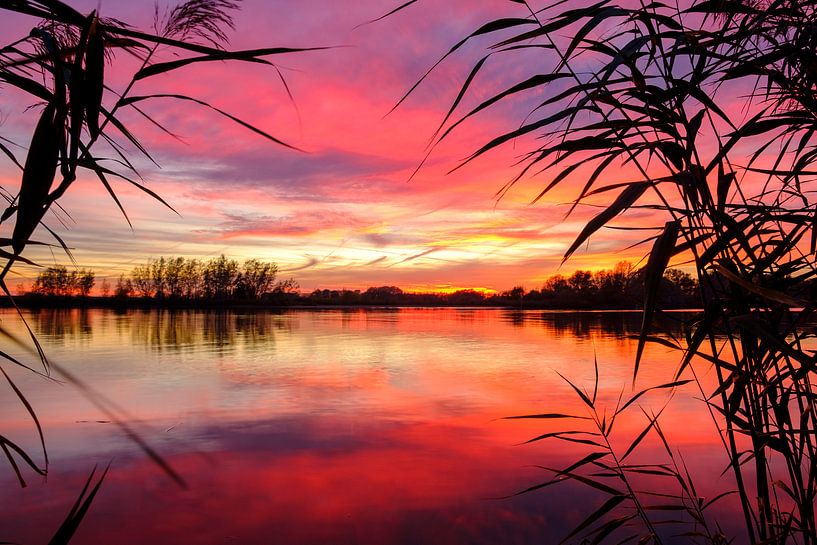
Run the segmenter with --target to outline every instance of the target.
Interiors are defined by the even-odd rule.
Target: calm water
[[[622,391],[629,394],[638,313],[555,313],[457,309],[304,311],[279,313],[115,312],[104,310],[31,312],[27,319],[49,356],[128,412],[124,417],[187,480],[187,489],[178,488],[104,415],[70,384],[58,384],[6,366],[36,409],[45,430],[51,466],[47,481],[29,473],[27,488],[21,490],[6,463],[0,466],[0,542],[45,543],[63,519],[95,464],[112,468],[76,538],[75,543],[160,544],[475,544],[556,542],[606,497],[587,487],[566,484],[506,499],[498,499],[548,479],[549,473],[534,466],[565,467],[589,451],[554,439],[520,446],[528,438],[557,429],[561,422],[500,420],[504,416],[545,412],[586,413],[558,372],[592,391],[594,353],[601,367],[600,398],[612,408]],[[704,497],[730,486],[718,477],[724,465],[709,419],[687,386],[671,402],[661,421],[673,445],[684,454]],[[1,433],[39,454],[31,422],[9,388],[3,384]],[[639,376],[641,388],[669,381],[679,356],[662,347],[651,347]],[[646,423],[640,412],[617,425],[620,453]],[[22,336],[26,333],[13,313],[2,311],[2,326]],[[665,390],[644,398],[644,408],[659,410],[668,399]],[[633,461],[660,457],[660,449],[650,438]],[[722,525],[730,527],[729,505],[715,513]]]

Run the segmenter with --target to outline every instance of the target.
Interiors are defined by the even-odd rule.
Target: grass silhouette
[[[539,7],[522,0],[509,9],[513,15],[488,21],[456,43],[398,100],[398,107],[441,63],[473,41],[488,42],[484,56],[478,58],[434,136],[430,151],[480,112],[521,96],[534,97],[534,106],[520,124],[495,136],[460,163],[455,170],[506,144],[527,145],[515,175],[496,193],[499,199],[522,178],[545,177],[544,187],[535,202],[558,186],[571,186],[577,195],[570,211],[585,205],[602,206],[563,254],[565,260],[620,215],[648,211],[663,216],[643,244],[652,244],[644,271],[646,288],[643,321],[633,367],[633,385],[650,353],[645,348],[652,340],[679,349],[680,365],[662,389],[693,380],[724,447],[724,457],[740,504],[746,535],[733,537],[750,544],[817,543],[817,419],[814,384],[817,359],[813,348],[814,293],[817,203],[813,201],[817,133],[816,2],[805,0],[693,0],[683,3],[554,2]],[[628,465],[625,459],[650,432],[664,440],[659,414],[646,413],[647,426],[623,453],[616,453],[607,442],[615,416],[606,419],[593,398],[571,383],[587,409],[593,430],[568,429],[555,440],[580,431],[591,434],[592,452],[566,469],[552,469],[556,481],[571,480],[603,490],[610,498],[564,541],[662,543],[679,533],[691,542],[724,543],[727,539],[707,517],[708,503],[696,498],[690,477],[680,463],[642,468]],[[669,263],[688,263],[700,281],[700,313],[685,323],[682,338],[668,338],[653,331],[658,285]],[[682,488],[654,504],[658,490],[639,491],[630,484],[634,475],[647,470],[662,473]],[[487,64],[505,66],[511,75],[527,70],[514,84],[493,88],[479,77]],[[708,392],[698,378],[705,368],[716,373],[718,385]],[[636,410],[643,389],[613,411]],[[476,107],[461,108],[472,94],[479,96]],[[659,515],[664,509],[676,514],[675,523]],[[397,9],[414,9],[422,3],[408,2]]]
[[[115,19],[101,17],[94,11],[85,15],[61,0],[21,0],[3,3],[0,10],[33,17],[36,26],[0,49],[0,82],[27,95],[36,107],[28,112],[39,117],[24,161],[18,160],[8,139],[0,139],[0,151],[21,169],[21,185],[16,195],[1,191],[8,205],[0,218],[0,224],[13,224],[10,237],[2,238],[0,257],[6,261],[0,273],[0,287],[8,300],[17,308],[5,280],[15,262],[34,264],[23,255],[28,245],[44,243],[33,238],[40,228],[49,233],[72,260],[68,245],[42,221],[55,206],[83,172],[97,177],[130,225],[130,220],[114,189],[114,180],[130,184],[171,209],[170,205],[144,184],[123,141],[134,147],[143,158],[155,163],[149,152],[119,114],[130,111],[171,134],[170,130],[155,121],[143,107],[157,100],[188,101],[214,112],[279,146],[296,148],[256,126],[198,98],[177,93],[135,95],[140,83],[158,75],[166,75],[189,64],[233,61],[258,63],[278,69],[269,57],[306,50],[280,47],[245,50],[227,50],[227,31],[233,28],[232,12],[239,4],[229,0],[188,0],[161,14],[158,6],[152,31],[143,31]],[[41,463],[9,439],[0,434],[0,450],[23,486],[27,471],[46,476],[48,469],[46,443],[35,411],[1,366],[4,377],[32,418],[42,446]],[[84,490],[50,543],[68,543],[88,509],[106,473],[95,480],[92,472]],[[106,66],[119,54],[138,58],[140,65],[122,90],[110,88]],[[112,419],[174,482],[182,483],[177,473],[116,413]],[[1,351],[2,363],[20,366],[48,377],[54,368],[26,323],[34,353],[43,366],[41,371]],[[57,372],[105,408],[109,400],[60,367]],[[178,57],[165,63],[153,61],[158,50]],[[32,347],[0,329],[6,340],[28,349]],[[114,161],[102,161],[110,155]]]

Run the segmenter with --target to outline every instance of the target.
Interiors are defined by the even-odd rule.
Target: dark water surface
[[[50,461],[48,480],[26,473],[28,487],[21,490],[7,464],[0,465],[0,541],[46,543],[67,513],[94,464],[112,468],[74,542],[78,544],[437,544],[556,543],[607,497],[586,486],[561,484],[528,494],[497,500],[549,478],[549,473],[535,466],[564,467],[588,452],[583,446],[550,439],[522,446],[518,443],[565,425],[560,421],[501,420],[503,416],[549,412],[588,414],[559,373],[592,391],[594,354],[600,365],[599,404],[613,408],[620,394],[629,395],[639,313],[561,313],[475,309],[400,309],[222,313],[89,310],[31,312],[26,316],[48,355],[126,411],[125,417],[188,483],[181,490],[72,385],[55,383],[4,365],[36,409],[45,431]],[[680,389],[662,416],[663,427],[674,448],[683,453],[705,498],[730,487],[727,479],[718,477],[725,464],[711,422],[692,385]],[[3,384],[1,433],[27,447],[42,460],[33,426],[11,390]],[[670,381],[680,356],[665,347],[649,347],[637,384],[641,388]],[[622,452],[647,422],[637,410],[617,425],[617,448]],[[662,448],[651,434],[632,461],[661,457]],[[1,311],[2,327],[23,336],[25,331],[13,312]],[[644,409],[659,411],[668,399],[664,390],[643,398]],[[724,527],[731,527],[730,506],[713,512]],[[32,356],[4,347],[33,363]]]

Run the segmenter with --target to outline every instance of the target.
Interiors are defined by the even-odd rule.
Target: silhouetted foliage
[[[83,269],[70,271],[64,266],[50,267],[38,274],[31,290],[34,294],[51,297],[59,296],[64,297],[76,296],[87,297],[95,284],[95,277],[93,271]]]
[[[298,285],[293,279],[277,280],[278,266],[274,263],[261,261],[257,259],[248,259],[242,263],[222,256],[205,261],[180,257],[149,259],[146,264],[134,267],[129,277],[120,277],[115,294],[119,298],[137,297],[169,302],[227,302],[231,301],[281,303],[291,299],[297,291]]]
[[[724,464],[733,481],[746,533],[736,540],[754,544],[817,544],[817,429],[815,339],[817,256],[817,204],[814,200],[817,124],[817,72],[815,68],[817,3],[813,0],[691,0],[682,3],[589,1],[530,3],[524,0],[505,4],[514,14],[490,20],[462,36],[398,102],[399,106],[440,63],[470,45],[487,42],[487,50],[473,65],[433,137],[432,150],[468,119],[524,96],[534,105],[462,161],[465,165],[510,142],[520,156],[517,175],[497,192],[500,197],[523,178],[540,173],[545,179],[535,203],[558,186],[573,185],[575,197],[567,215],[580,206],[593,206],[593,214],[564,253],[565,261],[619,216],[635,212],[659,218],[649,226],[642,220],[634,227],[647,233],[640,244],[651,244],[644,270],[644,312],[634,360],[633,385],[650,342],[675,347],[682,353],[679,369],[665,384],[637,392],[611,414],[597,405],[597,399],[571,383],[590,417],[571,421],[572,429],[534,439],[564,439],[564,434],[589,434],[589,455],[564,469],[550,468],[553,477],[532,490],[566,481],[592,486],[608,496],[564,541],[662,543],[679,535],[699,543],[728,543],[710,508],[728,493],[707,502],[697,497],[690,475],[666,441],[657,414],[645,413],[646,427],[623,453],[612,447],[613,419],[651,390],[672,393],[678,384],[695,381],[725,452]],[[686,321],[682,336],[663,335],[656,323],[666,270],[672,261],[689,261],[699,282],[702,312]],[[623,462],[649,433],[657,434],[665,446],[667,462],[635,467]],[[637,486],[647,471],[681,490],[663,495],[656,509],[654,492]],[[589,293],[593,288],[587,274],[554,280],[553,290]],[[716,386],[698,381],[703,373],[716,378]],[[495,75],[503,63],[513,82]],[[419,4],[416,0],[400,5],[394,12]],[[686,277],[672,280],[686,287]]]
[[[118,299],[125,299],[133,295],[134,291],[133,283],[130,278],[126,278],[123,273],[119,278],[115,287],[114,293],[114,297]]]
[[[0,275],[0,284],[11,302],[5,279],[16,263],[35,264],[22,254],[30,245],[41,243],[33,239],[38,230],[49,234],[70,257],[68,245],[43,220],[82,175],[97,179],[130,224],[114,186],[114,181],[131,185],[172,209],[168,204],[145,184],[135,166],[142,159],[155,163],[155,159],[128,125],[135,115],[172,134],[150,115],[150,103],[170,101],[202,107],[237,124],[278,145],[293,148],[276,137],[196,97],[173,92],[158,93],[149,85],[136,94],[143,84],[161,76],[164,85],[169,74],[192,63],[203,64],[228,61],[254,62],[275,67],[268,57],[305,50],[272,46],[240,51],[226,49],[226,30],[233,27],[232,10],[238,6],[238,0],[185,0],[161,16],[158,7],[153,32],[145,32],[123,22],[102,16],[96,11],[84,14],[60,0],[14,0],[0,3],[1,13],[30,18],[31,27],[17,30],[19,38],[1,48],[0,79],[4,93],[15,92],[27,98],[32,107],[23,113],[38,118],[23,162],[17,156],[17,150],[27,148],[5,137],[0,138],[0,152],[21,171],[19,191],[0,191],[7,204],[0,221],[7,232],[2,238],[0,257],[6,261]],[[32,406],[4,370],[3,376],[31,418],[42,445],[41,463],[13,441],[2,436],[2,453],[22,486],[28,471],[44,476],[48,471],[48,458],[42,429]],[[45,272],[37,288],[43,294],[88,294],[93,286],[92,277],[80,275],[73,287],[71,275],[58,270]],[[69,542],[103,479],[104,473],[91,488],[91,477],[71,512],[50,543],[55,545]],[[174,482],[183,483],[178,474],[115,414],[110,417]],[[106,66],[120,54],[135,59],[137,70],[111,81]],[[45,376],[50,374],[52,365],[29,327],[34,356],[39,357]],[[123,281],[116,289],[117,296],[149,289],[143,284],[132,286]],[[4,364],[34,369],[2,351]],[[94,402],[106,414],[111,411],[101,402]],[[62,375],[73,381],[63,368]],[[97,391],[95,399],[105,399]],[[168,287],[163,279],[162,291]]]
[[[569,277],[558,275],[549,278],[540,290],[526,291],[521,285],[497,294],[483,293],[469,288],[446,294],[404,292],[399,288],[392,286],[371,287],[364,291],[316,289],[300,301],[305,304],[322,305],[423,306],[492,306],[549,309],[639,309],[644,303],[643,272],[634,270],[629,263],[621,262],[614,269],[595,271],[576,271]],[[663,277],[659,292],[659,307],[668,309],[693,308],[701,301],[697,282],[689,273],[676,269],[668,269]]]

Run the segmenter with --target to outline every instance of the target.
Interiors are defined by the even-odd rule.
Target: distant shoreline
[[[597,307],[593,308],[562,307],[538,305],[532,303],[497,305],[418,304],[325,304],[311,304],[300,301],[288,303],[234,301],[166,301],[150,299],[123,299],[112,297],[93,296],[83,297],[34,296],[27,294],[14,297],[14,301],[19,308],[30,310],[45,309],[89,309],[94,308],[124,310],[201,310],[205,311],[220,310],[357,310],[424,309],[451,308],[497,310],[538,310],[560,312],[641,312],[640,308]],[[0,304],[0,308],[15,308],[10,301],[4,298]],[[665,309],[663,310],[696,312],[701,309],[687,308]]]

